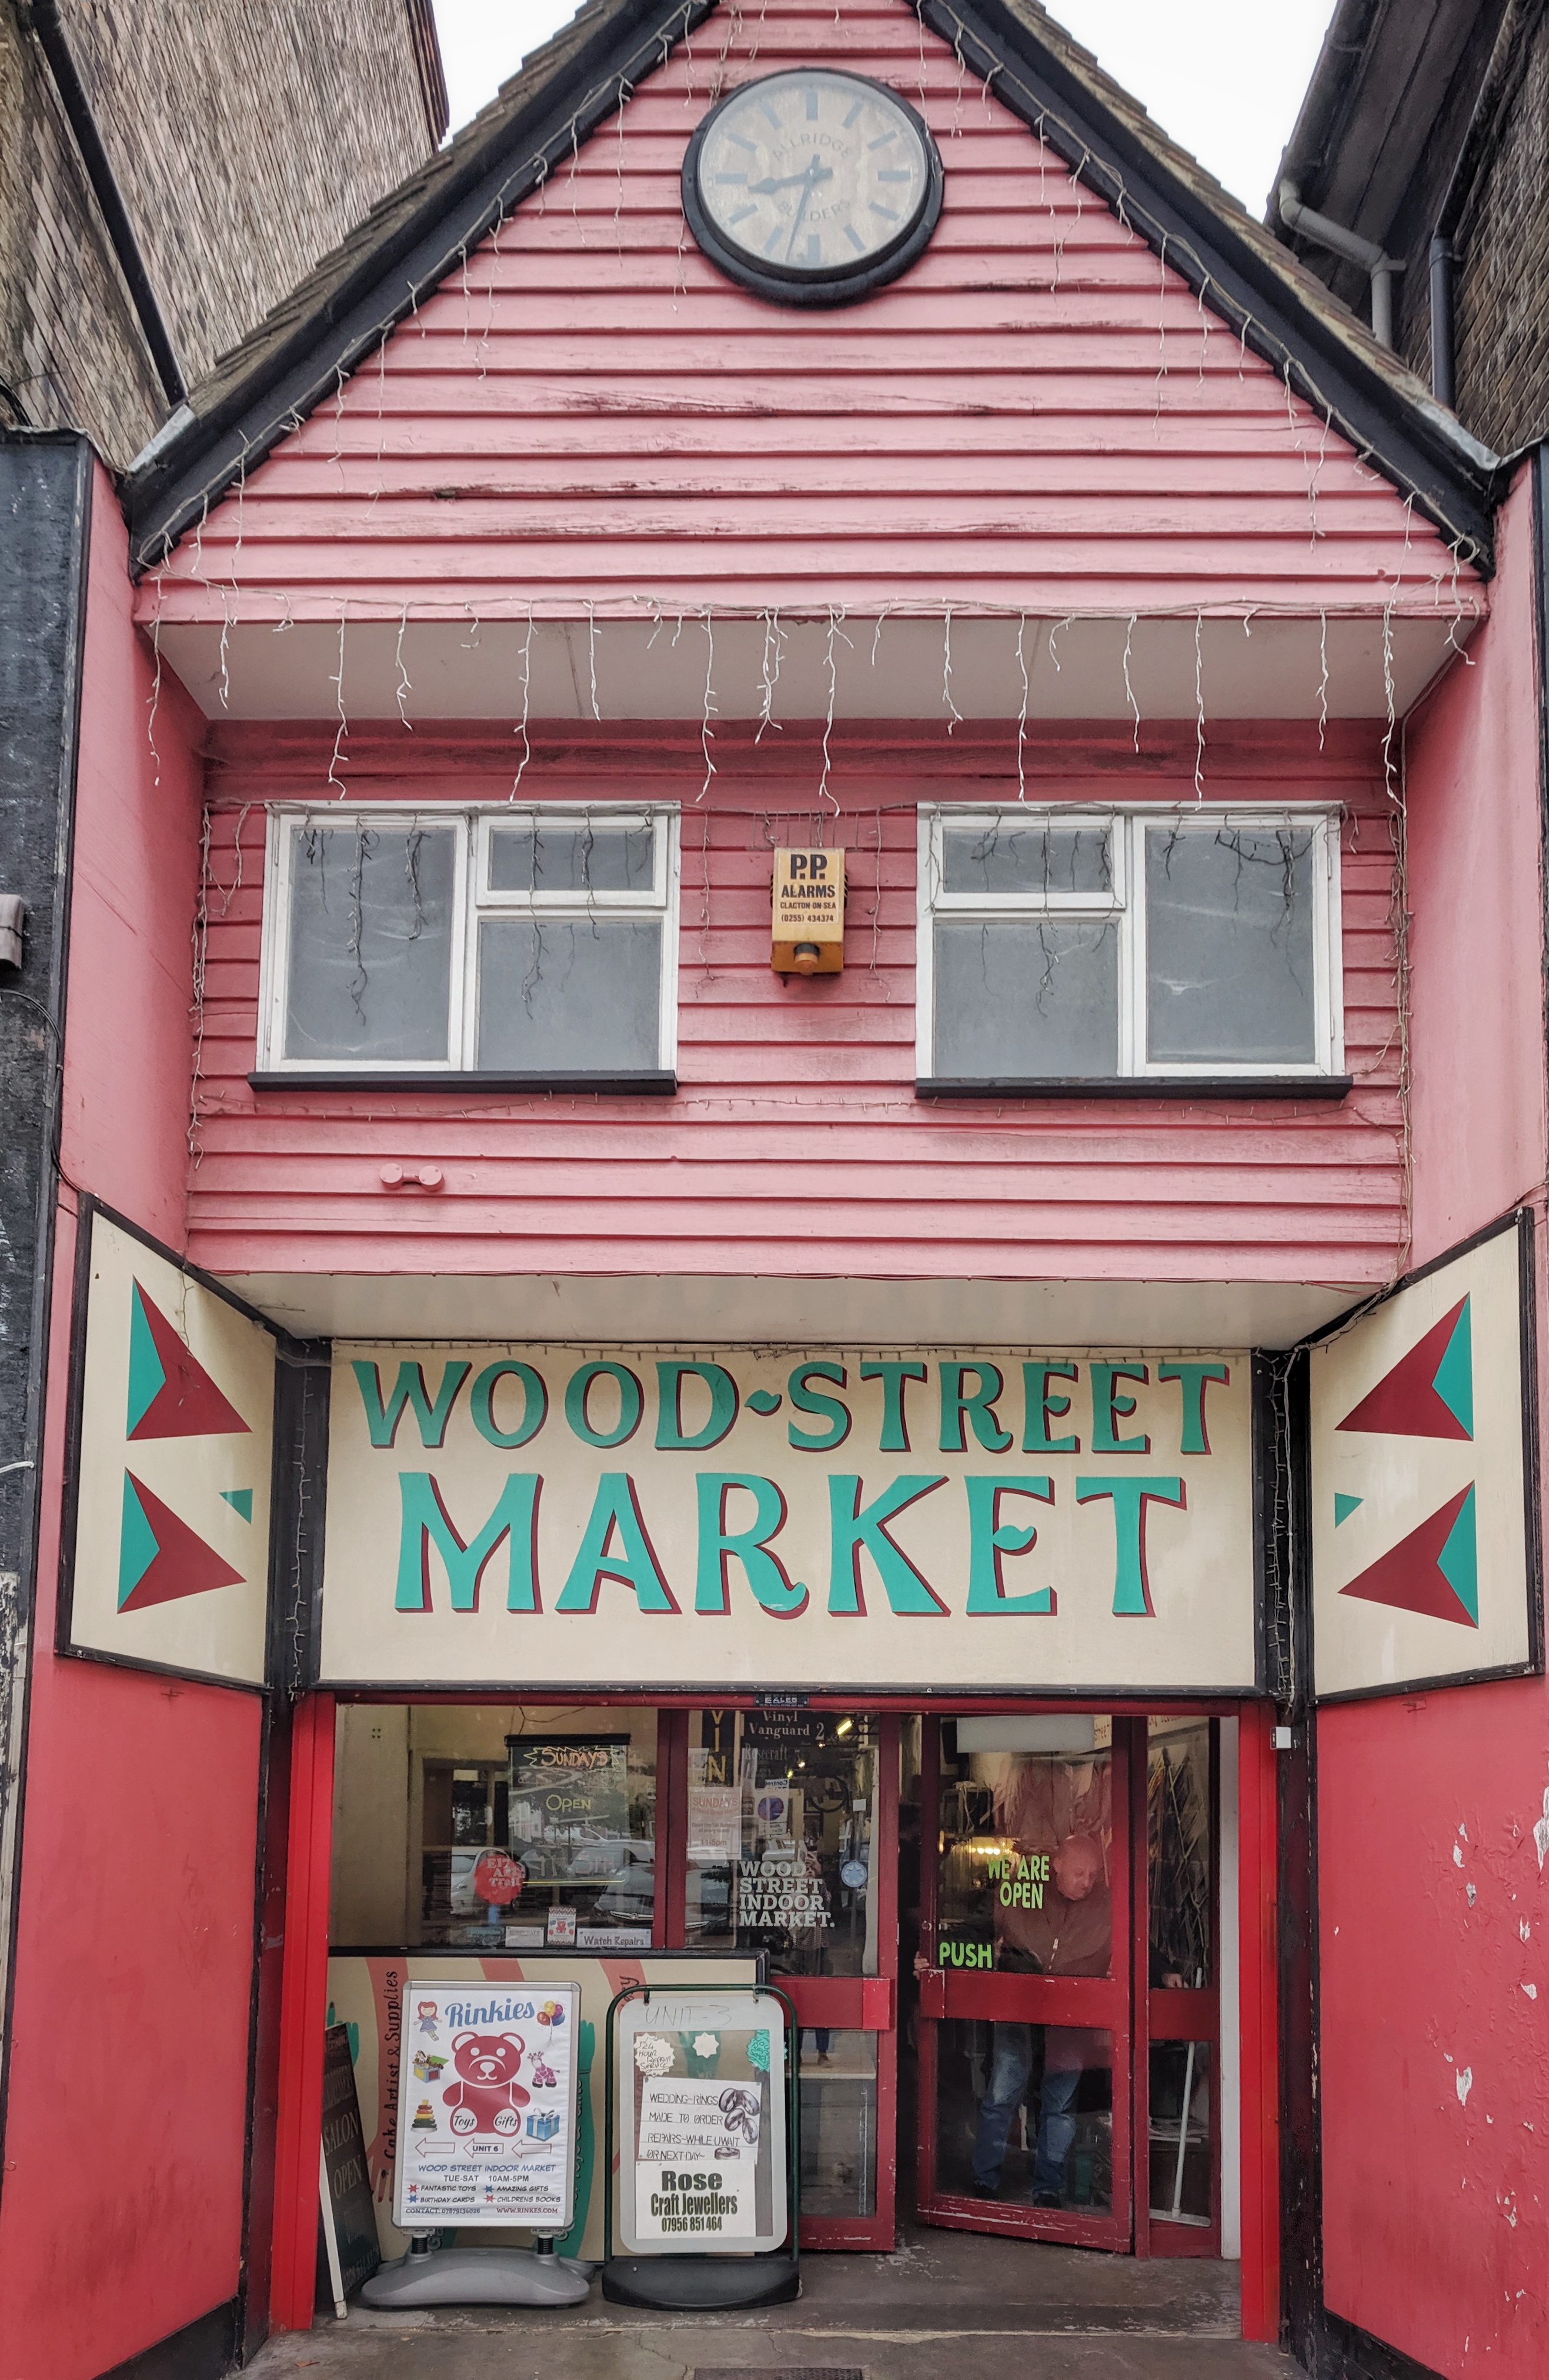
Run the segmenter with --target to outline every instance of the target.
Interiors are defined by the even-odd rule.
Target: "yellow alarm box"
[[[841,971],[843,964],[844,851],[841,849],[776,850],[774,859],[771,965],[778,972],[802,975]]]

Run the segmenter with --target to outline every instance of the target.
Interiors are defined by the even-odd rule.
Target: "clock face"
[[[684,175],[685,210],[699,244],[723,271],[768,298],[803,304],[848,302],[893,278],[919,255],[935,226],[941,201],[942,172],[936,146],[919,115],[890,90],[867,79],[814,67],[774,74],[735,90],[706,117],[690,146]]]

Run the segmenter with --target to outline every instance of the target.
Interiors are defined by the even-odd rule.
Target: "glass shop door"
[[[1131,2247],[1131,1739],[1139,1723],[1073,1714],[926,1721],[922,1744],[921,1809],[925,1815],[920,2011],[919,2213],[927,2222],[1125,2252]],[[928,1818],[938,1815],[933,1858]]]
[[[681,1939],[687,1948],[767,1952],[771,1978],[793,2001],[800,2028],[802,2241],[811,2248],[889,2250],[893,2246],[896,2161],[899,1720],[891,1716],[799,1709],[705,1709],[672,1715],[680,1730],[671,1762],[681,1779],[670,1805],[681,1814],[669,1847],[672,1906],[684,1913]]]

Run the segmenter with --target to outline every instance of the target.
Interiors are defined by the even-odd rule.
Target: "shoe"
[[[967,2185],[968,2194],[983,2200],[995,2201],[1000,2199],[1000,2182],[986,2183],[973,2178]]]
[[[1034,2192],[1033,2203],[1035,2209],[1040,2210],[1059,2211],[1062,2207],[1062,2200],[1059,2192],[1045,2191],[1037,2191]]]

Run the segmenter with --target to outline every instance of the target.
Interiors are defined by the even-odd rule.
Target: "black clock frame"
[[[768,302],[797,307],[829,308],[856,303],[902,274],[926,249],[939,218],[945,190],[942,158],[927,125],[915,108],[895,89],[874,79],[826,64],[807,68],[787,67],[734,87],[706,114],[688,142],[682,171],[682,201],[688,225],[701,251],[726,276]],[[701,200],[698,183],[698,162],[708,135],[721,112],[763,84],[796,78],[817,71],[878,92],[908,116],[918,131],[926,162],[926,188],[914,216],[892,240],[858,268],[844,266],[804,270],[755,261],[721,235]]]

